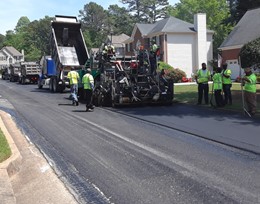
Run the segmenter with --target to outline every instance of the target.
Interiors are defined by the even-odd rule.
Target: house
[[[7,47],[3,47],[0,51],[0,69],[11,66],[9,65],[14,63],[24,61],[24,54],[22,50],[22,54],[13,47],[11,46],[5,46]]]
[[[181,20],[174,17],[170,17],[159,21],[153,24],[136,24],[129,39],[125,41],[126,45],[126,53],[131,56],[135,50],[139,50],[138,49],[141,44],[145,49],[149,50],[151,40],[156,40],[156,44],[160,46],[160,54],[161,52],[160,60],[165,62],[172,66],[172,67],[181,69],[186,73],[187,77],[191,77],[201,66],[203,62],[207,63],[210,68],[210,63],[213,59],[213,37],[214,31],[206,29],[206,14],[202,13],[197,13],[199,14],[194,15],[194,24],[189,23]]]
[[[232,74],[231,78],[234,79],[239,76],[240,72],[239,59],[239,54],[242,47],[249,42],[254,40],[260,37],[260,8],[256,9],[250,10],[248,10],[245,14],[237,24],[232,31],[224,41],[219,48],[221,54],[222,62],[222,63],[226,62],[228,64],[228,68],[232,69]]]
[[[105,43],[109,43],[113,44],[113,45],[115,48],[115,52],[117,56],[124,56],[125,54],[125,44],[124,42],[128,39],[129,39],[130,36],[127,35],[123,33],[124,34],[116,35],[112,35],[108,36],[105,42]]]

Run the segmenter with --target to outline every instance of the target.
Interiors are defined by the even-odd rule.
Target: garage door
[[[231,75],[231,79],[234,80],[238,77],[240,76],[240,67],[238,63],[238,60],[234,59],[236,60],[227,60],[226,62],[228,65],[228,69],[230,69],[232,73]],[[242,73],[243,75],[243,72]]]

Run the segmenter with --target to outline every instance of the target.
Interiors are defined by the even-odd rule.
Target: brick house
[[[206,62],[209,66],[209,64],[213,59],[213,36],[214,32],[206,28],[206,14],[199,13],[199,14],[194,15],[194,24],[189,23],[181,20],[174,17],[170,17],[159,21],[153,24],[141,24],[137,23],[133,29],[131,37],[125,41],[126,45],[126,55],[134,55],[134,51],[137,50],[140,45],[144,46],[144,49],[150,50],[150,43],[153,38],[156,42],[160,47],[160,54],[161,52],[160,60],[165,62],[169,64],[175,68],[178,68],[182,70],[186,73],[187,77],[191,77],[197,70],[197,69],[201,67],[201,63]]]
[[[228,68],[232,69],[232,74],[231,79],[235,79],[239,76],[240,72],[240,67],[238,62],[239,60],[239,54],[242,47],[249,42],[256,39],[260,37],[260,8],[256,9],[250,10],[248,10],[245,14],[237,24],[232,31],[228,36],[223,42],[219,48],[221,55],[222,63],[226,62],[228,64]]]
[[[0,51],[0,69],[11,66],[9,65],[14,63],[24,61],[24,54],[22,50],[22,54],[13,47],[11,46],[5,46],[7,47],[3,47]]]

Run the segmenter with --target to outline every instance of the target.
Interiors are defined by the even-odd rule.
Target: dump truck
[[[10,78],[10,71],[9,67],[5,67],[2,72],[2,79],[5,80],[9,80]]]
[[[85,68],[86,63],[89,59],[89,55],[81,29],[81,24],[76,17],[72,16],[66,16],[56,15],[54,19],[51,23],[51,58],[45,59],[46,63],[42,68],[41,74],[38,82],[38,86],[40,89],[44,85],[48,84],[51,91],[54,92],[63,92],[67,86],[69,89],[69,81],[67,77],[68,72],[71,71],[72,66],[79,72],[80,76],[83,76]],[[54,66],[56,70],[52,70],[52,68],[48,68],[48,62],[50,66]],[[48,69],[49,70],[52,73],[48,73]],[[80,90],[82,87],[79,87]]]
[[[50,57],[52,56],[43,56],[41,60],[40,61],[40,65],[41,71],[39,75],[38,82],[38,88],[41,89],[45,86],[47,85],[49,87],[50,91],[53,91],[53,86],[50,82],[51,78],[55,77],[56,75],[56,66],[54,60]]]
[[[41,71],[40,66],[38,62],[30,61],[32,62],[20,62],[21,65],[20,68],[19,83],[23,84],[28,83],[34,83],[34,84],[38,82],[39,75]]]
[[[21,69],[21,65],[18,61],[17,63],[11,64],[9,68],[10,70],[10,79],[9,77],[10,82],[18,82],[20,74],[21,74],[20,67]]]

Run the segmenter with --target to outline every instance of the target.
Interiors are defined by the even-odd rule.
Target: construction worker
[[[223,77],[222,80],[223,84],[224,100],[225,105],[227,104],[232,105],[232,100],[231,89],[232,85],[231,76],[232,73],[230,69],[227,68],[227,64],[225,62],[222,67],[223,67],[222,76]]]
[[[245,68],[245,75],[242,79],[242,83],[244,86],[244,99],[247,105],[249,115],[255,115],[256,111],[257,103],[256,86],[256,75],[252,72],[250,68]]]
[[[155,40],[153,40],[150,48],[150,57],[149,57],[151,69],[151,74],[154,75],[156,74],[157,64],[157,58],[159,54],[159,46],[157,45]]]
[[[76,72],[74,67],[71,67],[71,71],[69,72],[67,76],[69,80],[70,84],[71,95],[72,99],[72,104],[78,106],[79,104],[77,95],[78,93],[78,86],[79,76],[78,72]]]
[[[104,48],[102,52],[103,56],[105,61],[110,61],[112,56],[115,56],[115,47],[113,45],[109,44],[105,44]]]
[[[82,80],[83,86],[84,84],[84,88],[86,99],[86,112],[88,111],[92,112],[94,109],[94,107],[92,103],[92,97],[94,86],[94,79],[92,75],[91,74],[91,70],[89,67],[86,71],[86,73],[83,77]]]
[[[213,82],[213,86],[215,99],[216,105],[218,107],[223,107],[224,105],[224,103],[222,95],[222,87],[223,89],[222,82],[222,76],[221,72],[222,70],[219,66],[216,70],[216,73],[214,74],[212,78]]]
[[[207,68],[206,63],[202,63],[202,68],[198,70],[196,76],[195,74],[195,79],[198,85],[198,101],[197,105],[201,105],[202,101],[202,98],[204,94],[205,105],[206,104],[207,106],[208,102],[208,98],[209,88],[208,81],[209,81],[211,77],[210,72]]]

